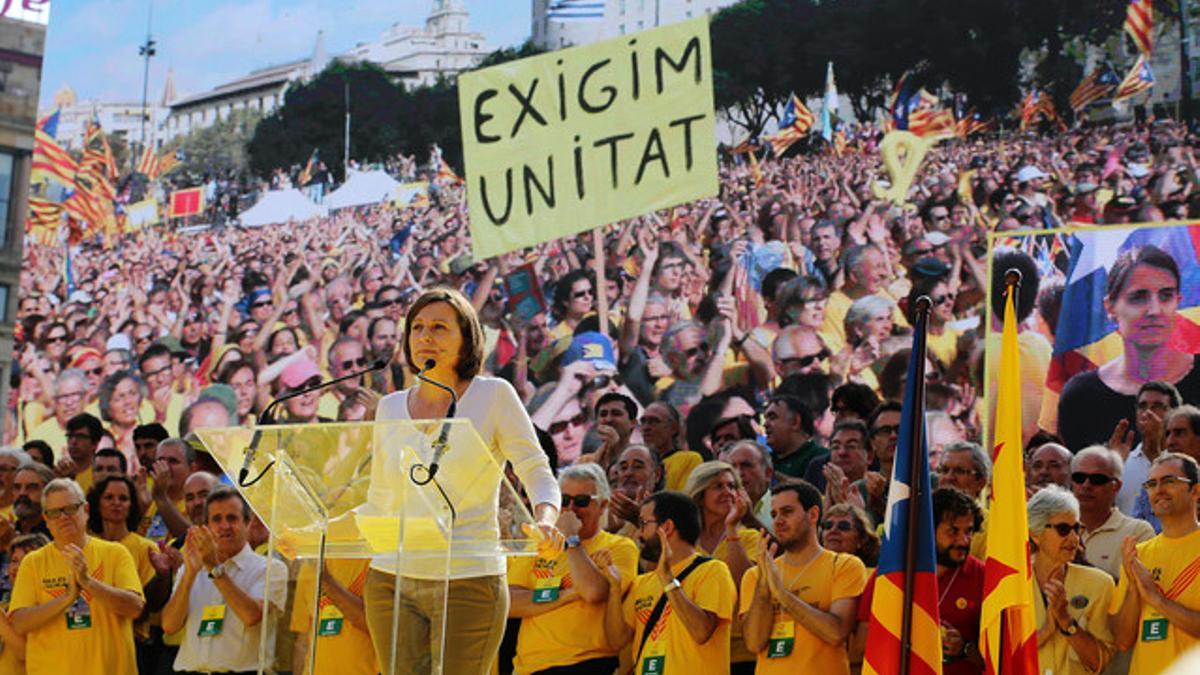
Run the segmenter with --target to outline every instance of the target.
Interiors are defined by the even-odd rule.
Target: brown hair
[[[423,291],[407,312],[402,345],[406,360],[413,374],[419,372],[422,365],[414,362],[410,347],[411,327],[415,318],[426,306],[438,302],[444,302],[452,308],[457,316],[463,341],[456,370],[458,377],[464,380],[468,380],[479,374],[484,358],[483,350],[484,340],[482,329],[476,312],[468,299],[460,292],[451,288],[440,287]]]

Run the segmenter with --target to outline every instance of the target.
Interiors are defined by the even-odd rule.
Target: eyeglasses
[[[1097,473],[1073,472],[1070,479],[1076,484],[1082,485],[1086,482],[1090,482],[1094,486],[1104,486],[1115,479],[1107,474]]]
[[[619,385],[620,383],[616,376],[610,375],[602,374],[594,376],[594,377],[584,385],[584,389],[601,389],[607,387],[611,384],[615,383]]]
[[[845,520],[831,521],[833,520],[827,520],[822,523],[823,528],[826,530],[831,530],[835,529],[840,531],[847,532],[853,530],[854,528],[853,524],[849,521]]]
[[[45,520],[53,520],[65,515],[66,516],[74,516],[84,504],[82,503],[73,503],[60,508],[45,509],[43,513]]]
[[[1171,475],[1167,475],[1159,479],[1149,479],[1143,482],[1142,486],[1146,491],[1150,491],[1160,486],[1165,488],[1180,484],[1191,485],[1196,482],[1184,477]]]
[[[64,392],[57,394],[54,398],[59,401],[63,401],[77,398],[85,396],[85,392],[80,391],[78,392]]]
[[[268,307],[273,305],[273,301],[269,300],[264,300],[266,301],[261,301],[250,304],[251,309],[255,309],[263,307]]]
[[[88,375],[95,376],[99,376],[103,374],[103,367],[98,367],[89,369],[84,372]]]
[[[171,370],[172,366],[169,364],[155,371],[144,372],[144,379],[148,380],[157,376],[168,372]]]
[[[898,434],[901,425],[882,425],[874,428],[871,432],[875,435],[885,435]]]
[[[349,370],[356,366],[360,368],[366,366],[367,362],[366,357],[360,357],[355,360],[347,360],[339,362],[340,369],[344,371]]]
[[[1078,535],[1082,533],[1084,527],[1079,523],[1077,522],[1073,524],[1061,523],[1046,524],[1044,529],[1052,529],[1061,537],[1067,537],[1069,534],[1074,533]]]
[[[932,222],[938,222],[946,220],[949,220],[950,216],[947,214],[931,214],[930,218]]]
[[[782,359],[780,363],[787,367],[806,368],[816,362],[828,360],[831,356],[830,350],[824,349],[817,353],[805,355],[806,356]]]
[[[592,502],[593,496],[588,494],[570,495],[562,494],[562,508],[566,508],[573,505],[576,508],[587,508]]]
[[[966,477],[975,476],[977,477],[981,474],[977,470],[958,467],[939,466],[937,470],[937,473],[942,476],[951,475],[958,477]]]
[[[669,322],[670,316],[666,314],[661,314],[663,315],[658,315],[643,317],[643,323],[660,323]]]
[[[586,412],[581,411],[578,415],[568,420],[563,420],[552,423],[548,430],[551,435],[556,435],[566,431],[569,426],[582,426],[587,423],[588,419]]]
[[[638,529],[644,528],[647,524],[656,524],[659,522],[654,519],[640,519],[639,517],[638,524]]]
[[[58,335],[52,336],[47,336],[46,341],[47,344],[61,342],[66,342],[67,338],[65,334]]]

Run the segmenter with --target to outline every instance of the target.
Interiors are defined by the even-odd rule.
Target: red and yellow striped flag
[[[1139,52],[1147,56],[1151,54],[1153,46],[1153,10],[1151,0],[1131,0],[1127,7],[1126,18],[1123,26],[1126,33],[1130,36]]]
[[[999,372],[998,395],[993,456],[992,500],[986,537],[984,595],[980,619],[980,645],[987,675],[1038,675],[1038,660],[1025,491],[1021,418],[1021,379],[1014,302],[1015,286],[1010,286],[1005,305]]]

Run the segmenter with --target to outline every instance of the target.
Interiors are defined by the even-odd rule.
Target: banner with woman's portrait
[[[1023,280],[1016,305],[1021,353],[1023,429],[1025,443],[1040,430],[1056,434],[1073,453],[1091,444],[1108,442],[1118,422],[1125,418],[1136,435],[1135,412],[1137,391],[1144,383],[1157,380],[1173,383],[1188,401],[1200,395],[1200,368],[1196,368],[1200,337],[1200,225],[1183,223],[1151,223],[1104,227],[1093,226],[1024,233],[1004,233],[993,236],[990,263],[992,297],[986,354],[989,412],[994,411],[1005,272],[1013,267],[1021,271]]]

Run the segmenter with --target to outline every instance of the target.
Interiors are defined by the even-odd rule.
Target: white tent
[[[381,203],[389,199],[393,192],[400,184],[385,172],[380,170],[361,172],[352,172],[348,180],[341,186],[326,197],[323,204],[330,209],[336,209]]]
[[[284,223],[290,220],[303,220],[326,215],[328,209],[313,203],[298,190],[293,188],[285,190],[267,192],[254,206],[241,214],[241,224],[246,227],[261,227],[266,225]]]

